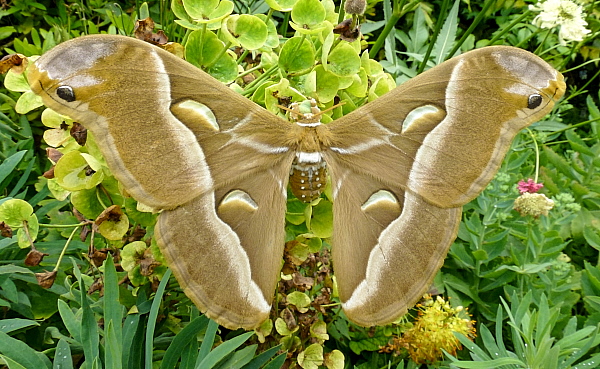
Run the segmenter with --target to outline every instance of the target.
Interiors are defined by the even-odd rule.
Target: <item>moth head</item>
[[[501,71],[513,78],[505,80],[508,82],[504,87],[505,91],[511,94],[518,102],[517,106],[521,107],[519,114],[523,119],[525,116],[532,117],[530,121],[535,121],[541,119],[546,113],[546,108],[553,105],[565,89],[565,84],[563,76],[557,71],[534,54],[518,49],[508,54],[500,50],[492,54],[496,63],[501,67]]]
[[[113,44],[94,42],[93,38],[86,42],[73,42],[73,40],[62,43],[39,58],[28,70],[28,80],[33,92],[41,96],[45,105],[55,110],[63,112],[75,119],[81,119],[89,113],[89,98],[107,88],[104,79],[93,73],[96,68],[106,62],[106,58],[114,53],[117,46]]]

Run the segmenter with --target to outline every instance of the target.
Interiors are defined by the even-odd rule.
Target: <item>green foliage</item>
[[[0,305],[5,309],[0,325],[0,361],[10,368],[76,367],[145,368],[279,368],[286,362],[304,368],[419,368],[408,356],[401,337],[418,317],[415,311],[391,326],[363,329],[346,320],[337,303],[337,292],[329,261],[329,239],[332,234],[332,191],[307,205],[288,195],[285,265],[276,300],[276,313],[252,334],[221,330],[193,307],[171,277],[152,237],[156,216],[151,210],[122,194],[90,134],[82,147],[70,134],[74,122],[47,109],[40,113],[41,100],[30,91],[24,76],[10,71],[4,78],[0,114],[0,220],[17,232],[0,240]],[[334,106],[338,99],[346,103],[325,113],[321,121],[329,122],[380,96],[406,80],[462,51],[493,44],[509,44],[534,51],[560,70],[579,67],[574,61],[600,55],[591,38],[600,31],[600,23],[591,6],[584,8],[591,33],[581,40],[564,44],[559,27],[542,28],[533,22],[538,13],[519,1],[450,2],[388,1],[369,3],[361,25],[364,39],[341,41],[332,29],[345,18],[333,0],[204,1],[178,0],[137,5],[109,3],[97,0],[73,3],[21,0],[0,11],[0,39],[10,40],[4,51],[38,56],[65,39],[93,33],[133,34],[136,20],[151,16],[170,39],[179,42],[184,58],[277,115],[281,97],[297,102],[313,97],[325,108]],[[541,368],[596,367],[599,354],[597,329],[600,318],[600,122],[597,70],[587,81],[569,75],[570,94],[547,119],[532,126],[529,133],[518,136],[497,177],[479,197],[465,207],[459,234],[435,283],[436,290],[450,297],[453,307],[466,306],[479,328],[477,341],[457,337],[468,350],[429,366],[448,368]],[[524,217],[512,209],[518,180],[539,177],[545,194],[555,202],[548,216]],[[46,255],[37,265],[24,267],[28,247]],[[39,148],[43,136],[43,147],[56,148],[62,156],[49,162]],[[47,290],[37,284],[48,278],[56,282]],[[41,176],[52,164],[56,164],[50,180]],[[74,365],[71,357],[84,357]]]

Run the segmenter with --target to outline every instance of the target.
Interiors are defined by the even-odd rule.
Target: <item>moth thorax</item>
[[[318,198],[324,189],[327,181],[326,163],[323,161],[319,152],[312,153],[298,153],[292,165],[290,172],[290,177],[289,181],[291,190],[295,197],[304,202],[310,202]],[[307,156],[310,160],[305,160]],[[317,158],[319,160],[311,160]]]

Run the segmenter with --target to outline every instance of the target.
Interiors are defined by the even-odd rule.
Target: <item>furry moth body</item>
[[[161,250],[186,293],[207,315],[226,327],[253,329],[268,317],[280,268],[284,242],[286,191],[290,173],[307,167],[326,168],[331,176],[334,206],[333,262],[343,309],[351,320],[365,327],[393,322],[418,300],[431,283],[457,233],[462,205],[476,197],[494,176],[514,136],[521,129],[545,116],[565,91],[563,76],[534,54],[515,48],[499,46],[475,50],[451,59],[406,82],[384,96],[331,123],[295,124],[281,119],[235,93],[189,63],[146,43],[122,36],[95,35],[70,40],[45,53],[29,70],[28,77],[32,88],[47,106],[80,122],[93,133],[111,171],[129,193],[139,201],[162,210],[155,229]]]

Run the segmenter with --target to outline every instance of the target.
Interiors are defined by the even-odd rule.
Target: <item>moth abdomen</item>
[[[327,175],[326,164],[319,152],[308,153],[300,152],[296,156],[291,168],[289,182],[291,190],[295,197],[304,202],[310,202],[318,198],[323,191],[327,182]]]

